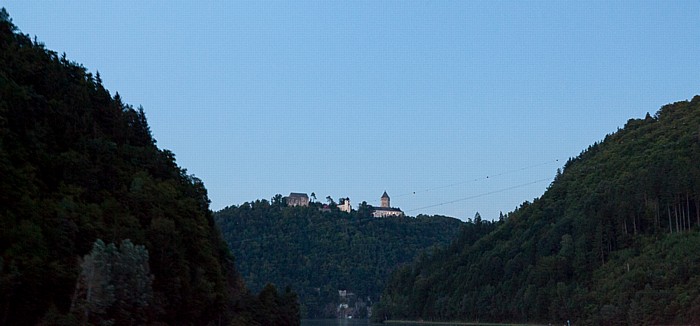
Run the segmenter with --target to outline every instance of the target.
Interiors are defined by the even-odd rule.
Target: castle
[[[399,216],[403,216],[404,214],[400,209],[391,207],[390,204],[390,198],[385,190],[381,198],[381,207],[373,207],[372,215],[375,217],[384,217]]]
[[[391,207],[390,202],[390,198],[385,190],[381,198],[381,203],[380,207],[375,207],[371,206],[372,212],[372,216],[378,218],[396,216],[402,216],[405,214],[400,209]],[[309,206],[309,197],[304,193],[290,193],[285,199],[288,206]],[[349,198],[341,198],[340,202],[337,206],[340,211],[350,213],[352,210]]]
[[[305,193],[295,193],[291,192],[289,196],[285,197],[286,202],[288,206],[308,206],[309,202],[309,198],[307,194]]]

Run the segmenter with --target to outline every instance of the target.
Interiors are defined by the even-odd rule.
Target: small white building
[[[340,203],[336,206],[340,209],[338,210],[345,212],[350,213],[352,209],[351,207],[350,200],[349,198],[341,198],[340,201]]]

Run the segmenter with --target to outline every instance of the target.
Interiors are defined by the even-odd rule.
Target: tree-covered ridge
[[[235,257],[238,268],[249,287],[256,291],[262,288],[268,280],[281,286],[292,285],[299,294],[303,315],[309,317],[335,317],[341,300],[338,290],[345,290],[355,296],[350,308],[354,309],[353,303],[359,304],[351,313],[357,316],[366,316],[366,308],[362,308],[361,304],[369,306],[376,301],[390,273],[400,265],[409,262],[420,252],[429,248],[447,244],[459,232],[462,222],[452,218],[436,216],[373,218],[371,206],[361,204],[359,210],[350,213],[342,212],[332,205],[330,210],[325,211],[320,203],[312,203],[307,207],[288,207],[279,195],[270,201],[262,200],[226,208],[214,214],[215,219]]]
[[[233,259],[214,224],[205,187],[202,182],[177,166],[173,153],[157,148],[142,110],[123,103],[118,94],[112,96],[102,85],[100,77],[24,35],[12,23],[6,11],[1,9],[0,18],[0,325],[101,323],[130,324],[156,323],[175,324],[202,324],[234,320],[246,324],[268,324],[247,307],[259,305],[260,300],[246,291],[233,265]],[[292,301],[287,305],[292,310],[296,303]],[[139,293],[126,293],[134,289]]]
[[[700,233],[700,95],[690,100],[664,106],[653,116],[629,120],[626,126],[585,150],[576,158],[569,160],[542,197],[531,203],[526,202],[507,216],[504,223],[475,241],[466,241],[464,235],[448,248],[395,272],[379,306],[381,318],[404,318],[552,322],[575,321],[579,324],[657,324],[698,322],[700,314],[700,253],[697,249]]]

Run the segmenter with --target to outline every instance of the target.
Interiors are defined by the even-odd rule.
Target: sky
[[[174,151],[178,164],[205,182],[213,210],[292,192],[315,193],[319,201],[349,197],[354,208],[362,201],[377,205],[384,190],[392,197],[391,204],[410,215],[439,214],[467,220],[477,213],[490,220],[542,195],[566,160],[620,128],[630,119],[655,113],[662,105],[691,98],[700,92],[700,1],[323,1],[1,1],[0,6],[5,6],[18,29],[95,73],[99,71],[105,87],[131,105],[143,106],[158,147]]]

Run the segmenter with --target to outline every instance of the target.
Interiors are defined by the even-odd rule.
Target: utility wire
[[[538,180],[532,182],[521,184],[488,192],[466,197],[461,198],[445,202],[408,210],[405,212],[411,212],[424,209],[445,205],[467,200],[481,197],[514,189],[523,187],[550,180],[552,178],[546,178]]]
[[[425,193],[433,191],[457,186],[471,183],[479,181],[493,179],[493,178],[513,173],[527,170],[538,167],[556,163],[560,160],[557,159],[535,164],[523,167],[517,169],[509,170],[503,172],[482,177],[454,183],[446,185],[438,186],[417,191],[414,191],[397,195],[391,198],[399,198],[411,195],[416,195],[421,193]],[[379,201],[375,199],[367,202],[374,204],[379,203]],[[439,206],[442,204],[437,204],[431,207]],[[419,209],[414,209],[414,211]]]
[[[447,188],[479,181],[501,176],[512,173],[519,172],[530,169],[559,162],[559,158],[554,160],[545,162],[523,167],[521,168],[505,171],[497,174],[489,175],[483,177],[465,181],[463,181],[446,185],[434,187],[402,194],[395,196],[398,198],[419,193],[429,192],[435,190]]]

